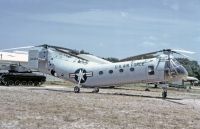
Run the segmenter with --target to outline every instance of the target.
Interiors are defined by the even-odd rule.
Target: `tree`
[[[198,78],[200,81],[200,66],[197,61],[190,61],[189,59],[185,58],[177,58],[177,61],[183,65],[186,69],[188,71],[188,75],[191,76]]]
[[[107,57],[109,58],[102,58],[104,59],[111,62],[116,63],[114,62],[119,62],[119,59],[117,58],[111,57]]]
[[[90,54],[90,53],[83,50],[82,50],[78,53],[83,54]]]

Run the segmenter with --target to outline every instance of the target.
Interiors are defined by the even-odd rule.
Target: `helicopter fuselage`
[[[69,55],[64,54],[50,49],[46,49],[39,51],[35,50],[29,52],[29,64],[40,71],[57,77],[66,80],[76,83],[83,85],[81,86],[94,87],[100,87],[104,86],[124,84],[135,83],[152,83],[167,82],[181,80],[187,76],[187,72],[183,66],[179,64],[176,60],[170,61],[164,56],[149,59],[135,60],[115,63],[105,64],[100,64],[75,58]]]

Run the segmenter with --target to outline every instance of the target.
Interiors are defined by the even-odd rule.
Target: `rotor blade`
[[[80,57],[75,54],[69,52],[56,48],[54,49],[59,52],[64,53],[77,58],[80,59],[87,61],[89,61],[85,59],[81,57]]]
[[[67,48],[55,46],[48,46],[50,47],[62,50],[67,51],[71,53],[76,55],[80,54],[79,51],[74,50]]]
[[[77,58],[83,60],[88,61],[88,60],[78,56],[77,55],[81,53],[78,51],[67,48],[56,46],[49,45],[45,44],[36,46],[37,47],[43,47],[47,49],[50,48],[52,48],[59,52],[64,53]]]
[[[195,60],[195,59],[191,57],[184,54],[180,53],[174,51],[174,53],[175,53],[189,59]]]
[[[35,46],[26,46],[24,47],[19,47],[7,49],[4,49],[0,50],[0,52],[7,51],[15,50],[26,49],[33,48]]]
[[[48,48],[48,45],[46,44],[41,44],[43,45],[38,45],[34,47],[39,47]]]
[[[152,55],[156,54],[160,52],[163,52],[161,51],[154,51],[156,52],[152,52],[143,54],[130,57],[125,58],[120,60],[121,61],[128,61],[132,60],[141,59],[149,56],[150,58],[150,55],[152,59]]]
[[[36,46],[37,47],[43,47],[47,49],[48,48],[52,48],[61,50],[67,52],[67,53],[71,53],[76,55],[80,54],[79,51],[74,50],[67,48],[56,46],[49,45],[45,44]]]
[[[179,49],[173,49],[172,51],[183,53],[192,54],[196,53],[194,52],[185,50]]]
[[[191,57],[184,54],[180,54],[183,56],[190,59],[195,60],[195,59]]]

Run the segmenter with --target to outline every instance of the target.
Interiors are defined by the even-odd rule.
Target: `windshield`
[[[186,76],[188,74],[185,68],[175,59],[171,59],[170,61],[166,61],[165,68],[165,77],[179,77]]]

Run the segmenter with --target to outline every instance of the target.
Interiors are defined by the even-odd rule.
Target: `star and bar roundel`
[[[85,83],[88,77],[92,77],[93,76],[93,72],[87,72],[85,69],[81,68],[79,69],[78,69],[74,72],[76,73],[70,73],[69,76],[70,78],[74,78],[78,83]]]

